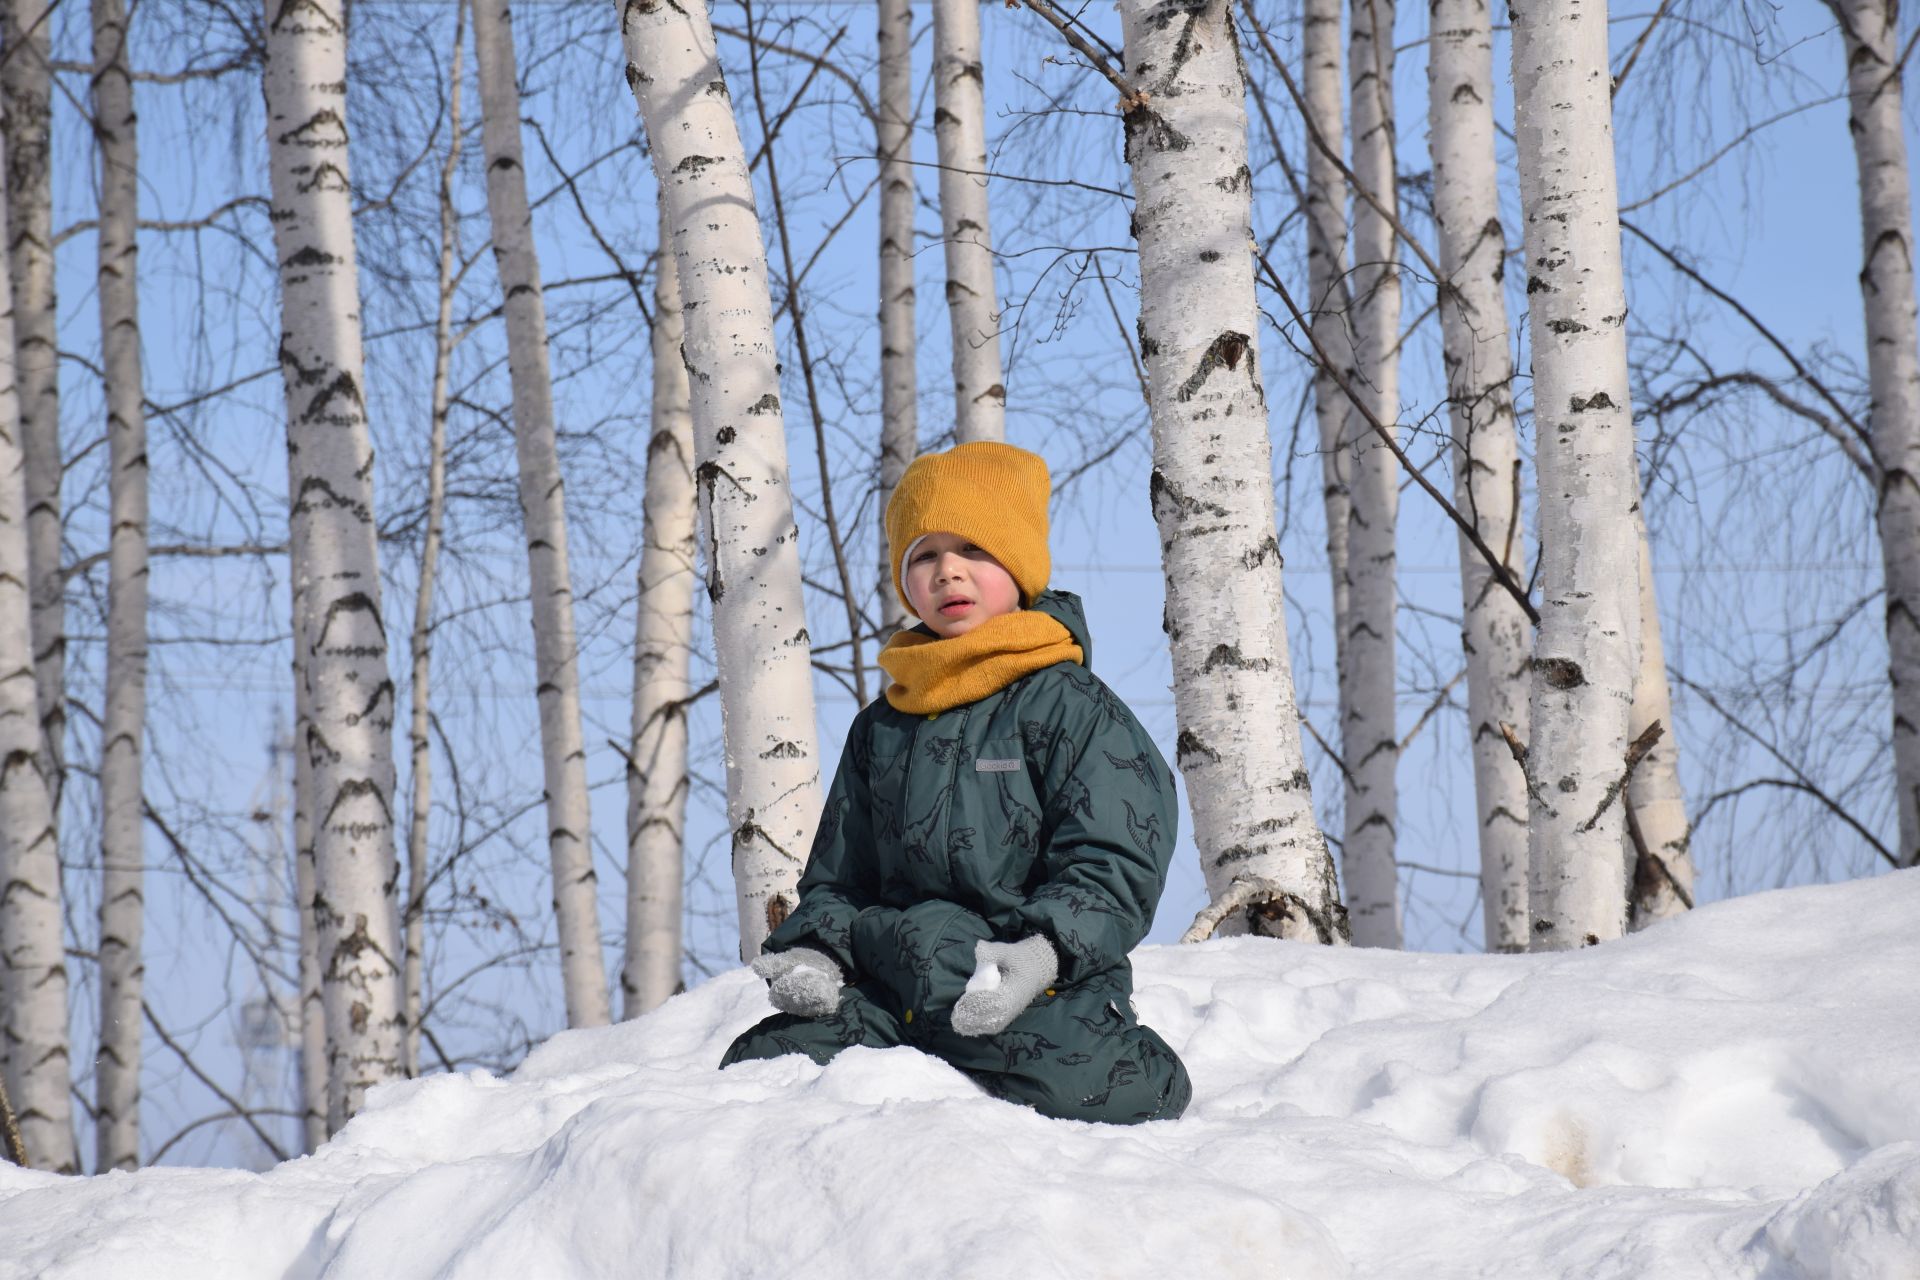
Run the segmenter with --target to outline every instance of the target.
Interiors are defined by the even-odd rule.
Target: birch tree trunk
[[[1329,356],[1330,364],[1315,364],[1313,391],[1322,463],[1327,550],[1336,624],[1336,664],[1344,672],[1348,647],[1344,641],[1345,621],[1349,616],[1347,544],[1350,509],[1351,460],[1347,446],[1355,431],[1353,411],[1339,382],[1360,385],[1353,363],[1346,251],[1348,187],[1340,166],[1321,147],[1307,147],[1307,211],[1308,269],[1314,342]],[[1304,0],[1302,23],[1302,94],[1329,152],[1344,150],[1340,0]]]
[[[315,874],[314,912],[328,1043],[328,1130],[335,1133],[359,1108],[368,1088],[405,1075],[405,1035],[393,822],[394,776],[391,741],[394,691],[388,668],[373,514],[373,455],[366,419],[346,122],[346,32],[339,0],[265,0],[267,51],[265,82],[273,221],[280,273],[283,326],[280,355],[288,411],[292,571],[303,605],[295,638],[302,651],[309,721],[299,749],[309,755]]]
[[[765,253],[749,174],[705,9],[664,0],[618,0],[629,79],[643,118],[667,209],[665,228],[675,256],[685,320],[682,354],[689,378],[697,483],[708,529],[708,588],[721,696],[733,865],[743,961],[757,956],[766,935],[789,913],[820,810],[815,714],[797,535],[793,520]]]
[[[1430,134],[1440,260],[1448,285],[1439,302],[1452,434],[1455,506],[1473,521],[1485,545],[1497,549],[1517,580],[1524,581],[1524,532],[1518,500],[1519,462],[1512,397],[1513,359],[1504,294],[1505,240],[1499,216],[1493,111],[1492,37],[1487,0],[1436,0],[1431,13],[1429,50]],[[1528,946],[1527,801],[1525,777],[1500,732],[1504,722],[1524,741],[1528,734],[1528,660],[1532,636],[1528,619],[1463,533],[1459,543],[1471,750],[1473,754],[1485,947],[1490,951],[1521,952]]]
[[[1850,107],[1849,127],[1859,172],[1864,264],[1860,276],[1866,318],[1871,405],[1869,429],[1880,489],[1877,514],[1886,588],[1886,627],[1894,712],[1892,735],[1898,819],[1898,860],[1905,866],[1920,865],[1920,325],[1917,321],[1909,166],[1903,118],[1897,0],[1827,0],[1843,31],[1847,55]]]
[[[437,273],[438,304],[435,327],[435,359],[431,385],[427,515],[410,644],[411,667],[409,744],[411,790],[407,844],[408,893],[404,914],[404,1009],[406,1021],[406,1067],[410,1076],[420,1074],[425,894],[429,876],[429,835],[432,793],[431,722],[431,663],[432,617],[445,515],[445,442],[450,400],[450,368],[454,343],[453,324],[454,276],[458,254],[458,223],[452,192],[461,153],[465,4],[457,4],[448,83],[448,151],[441,170],[438,195],[440,240]]]
[[[1679,776],[1677,727],[1674,722],[1648,539],[1643,514],[1636,520],[1640,576],[1641,644],[1628,729],[1629,741],[1635,740],[1657,720],[1664,731],[1641,758],[1628,783],[1630,872],[1629,925],[1636,931],[1692,908],[1695,873],[1689,852],[1690,826]]]
[[[100,1032],[96,1088],[96,1172],[138,1166],[142,1018],[143,847],[142,772],[147,652],[147,589],[148,465],[143,401],[137,267],[138,161],[134,99],[127,50],[128,23],[122,0],[92,0],[94,131],[101,157],[97,281],[110,458],[110,522],[107,678],[101,771]]]
[[[885,524],[886,510],[901,476],[917,452],[917,339],[914,264],[914,220],[917,186],[911,161],[914,118],[911,66],[911,13],[909,0],[878,0],[879,95],[876,103],[880,186],[880,298],[882,425],[876,529],[880,554],[879,606],[883,634],[916,622],[894,591]]]
[[[61,461],[58,404],[58,349],[51,195],[51,6],[47,0],[0,0],[4,8],[0,45],[7,53],[0,80],[7,108],[9,163],[6,169],[11,236],[7,242],[14,294],[16,383],[25,454],[34,657],[38,710],[56,834],[64,775],[66,713],[64,703],[64,579],[61,574]]]
[[[1402,939],[1395,858],[1398,747],[1395,670],[1397,461],[1358,415],[1354,415],[1346,555],[1348,615],[1340,621],[1342,749],[1346,770],[1342,864],[1355,943],[1398,948]],[[1357,387],[1376,419],[1392,428],[1398,417],[1398,357],[1400,290],[1394,227],[1375,205],[1356,195],[1353,208],[1352,318]],[[1394,0],[1353,0],[1349,67],[1352,104],[1354,177],[1389,211],[1397,209],[1395,131],[1392,105]]]
[[[0,1061],[31,1166],[62,1172],[79,1172],[71,1117],[67,974],[64,964],[59,860],[35,689],[23,677],[32,667],[27,501],[19,403],[10,369],[0,368],[0,669],[12,674],[0,683],[0,957]],[[0,352],[15,351],[10,283],[0,282]],[[0,208],[0,241],[5,241],[5,211]],[[0,131],[0,162],[5,159],[5,134]]]
[[[303,1151],[310,1154],[326,1141],[329,1084],[326,1019],[319,953],[318,924],[315,907],[317,895],[313,825],[313,772],[306,744],[310,721],[304,659],[299,642],[302,594],[297,578],[293,583],[294,660],[291,664],[295,691],[293,827],[298,959],[299,1073]]]
[[[1569,949],[1620,936],[1625,928],[1622,776],[1640,635],[1635,463],[1624,326],[1626,307],[1621,263],[1604,0],[1537,0],[1511,7],[1517,140],[1530,307],[1542,551],[1540,615],[1532,664],[1527,775],[1530,797],[1529,880],[1533,950]]]
[[[939,166],[939,192],[947,271],[946,296],[951,324],[957,442],[1004,439],[1005,390],[1000,359],[1000,323],[988,207],[988,165],[978,0],[934,0],[935,133]]]
[[[625,1018],[637,1017],[664,1002],[680,985],[685,809],[689,789],[687,700],[691,693],[690,668],[697,558],[693,423],[687,372],[681,355],[684,332],[676,256],[663,251],[655,283],[652,406],[638,584],[634,695],[628,769],[628,896],[626,956],[622,976]],[[662,192],[659,225],[664,231],[671,223]]]
[[[605,1026],[611,1018],[597,912],[597,878],[593,867],[585,749],[581,723],[577,637],[574,626],[562,476],[557,452],[544,303],[526,188],[510,9],[507,0],[472,0],[473,24],[481,98],[490,221],[507,326],[520,497],[528,554],[552,875],[568,1026]]]
[[[1207,888],[1214,905],[1242,901],[1221,923],[1221,933],[1254,932],[1335,943],[1350,936],[1324,839],[1315,821],[1296,714],[1283,610],[1264,390],[1259,377],[1257,308],[1252,271],[1244,74],[1227,0],[1124,0],[1125,61],[1147,97],[1125,112],[1126,150],[1134,181],[1141,273],[1140,333],[1151,393],[1154,463],[1149,492],[1161,540],[1178,725],[1176,761],[1185,776]]]

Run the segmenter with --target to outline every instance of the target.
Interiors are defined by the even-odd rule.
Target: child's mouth
[[[967,600],[954,600],[940,606],[940,612],[946,616],[956,616],[972,608],[974,602]]]

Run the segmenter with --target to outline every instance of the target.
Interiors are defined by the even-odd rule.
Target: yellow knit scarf
[[[891,706],[906,713],[932,714],[978,700],[1000,690],[1021,677],[1061,661],[1084,662],[1083,652],[1066,627],[1051,615],[1030,609],[994,616],[959,636],[944,639],[906,630],[895,632],[877,658],[894,681],[885,692]]]

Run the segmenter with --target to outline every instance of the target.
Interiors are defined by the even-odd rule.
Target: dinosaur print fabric
[[[779,1013],[739,1037],[722,1064],[797,1052],[824,1063],[844,1047],[908,1045],[942,1057],[994,1094],[1063,1118],[1126,1122],[1178,1116],[1191,1094],[1184,1066],[1160,1037],[1134,1019],[1129,953],[1146,934],[1164,884],[1179,820],[1173,778],[1162,756],[1128,708],[1090,669],[1091,645],[1079,599],[1071,593],[1047,591],[1032,604],[1065,624],[1086,657],[1028,674],[982,699],[933,715],[905,714],[879,698],[860,712],[850,730],[800,885],[800,903],[764,944],[771,953],[804,945],[831,955],[849,977],[836,1013],[817,1020]],[[951,1030],[950,1013],[973,971],[976,941],[1019,941],[1039,932],[1059,953],[1059,981],[996,1036],[963,1037]]]

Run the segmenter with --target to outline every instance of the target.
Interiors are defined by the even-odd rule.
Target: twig
[[[1679,882],[1664,859],[1652,851],[1647,844],[1636,814],[1630,802],[1624,810],[1629,836],[1636,853],[1636,883],[1641,877],[1640,872],[1647,867],[1655,869],[1687,909],[1692,910],[1695,904],[1691,892]]]
[[[1296,708],[1296,715],[1302,725],[1307,729],[1308,733],[1339,769],[1348,785],[1356,790],[1360,789],[1358,782],[1342,758],[1325,740],[1307,716]]]
[[[232,556],[270,556],[287,554],[286,544],[244,544],[238,545],[168,544],[149,548],[149,557],[218,558]],[[109,552],[98,552],[82,558],[60,568],[59,572],[63,578],[69,579],[83,575],[109,559]]]
[[[1716,793],[1705,801],[1696,816],[1696,825],[1719,802],[1760,786],[1768,786],[1803,792],[1814,797],[1858,834],[1865,841],[1895,870],[1901,867],[1899,860],[1877,837],[1827,794],[1810,783],[1802,780],[1766,777],[1753,779],[1739,785]]]
[[[1687,678],[1670,665],[1668,671],[1671,679],[1699,696],[1732,727],[1758,745],[1794,775],[1793,780],[1759,779],[1748,785],[1773,785],[1803,791],[1815,797],[1859,834],[1896,869],[1902,865],[1899,859],[1878,840],[1867,827],[1830,796],[1815,785],[1806,773],[1774,746],[1720,705],[1710,691]],[[1711,806],[1711,800],[1696,818],[1696,824]]]
[[[1647,44],[1654,30],[1671,6],[1673,0],[1661,0],[1661,4],[1649,20],[1629,52],[1620,71],[1612,77],[1610,95],[1617,96],[1621,85],[1636,63]]]
[[[1458,301],[1471,310],[1452,285],[1449,277],[1397,215],[1349,167],[1338,151],[1327,142],[1291,73],[1263,27],[1243,7],[1242,14],[1280,76],[1295,104],[1312,145],[1336,166],[1351,187],[1394,231],[1398,239],[1412,251],[1429,273],[1440,295]]]
[[[1399,744],[1398,750],[1404,753],[1417,734],[1431,718],[1447,701],[1452,690],[1468,674],[1464,666],[1443,686]]]
[[[1047,0],[1008,0],[1009,7],[1022,3],[1054,28],[1071,47],[1085,58],[1090,66],[1111,83],[1120,95],[1119,109],[1124,112],[1146,104],[1147,96],[1144,91],[1133,86],[1113,65],[1109,57],[1094,49]]]
[[[768,180],[778,234],[787,305],[800,361],[816,448],[824,520],[842,589],[850,636],[856,638],[852,648],[852,672],[856,701],[863,706],[867,703],[863,650],[857,641],[861,628],[843,537],[836,516],[822,409],[805,320],[805,311],[796,277],[788,221],[771,142],[788,115],[784,112],[777,123],[769,123],[761,84],[759,51],[750,45],[749,67],[757,117],[768,144],[766,154]],[[753,31],[754,16],[749,0],[743,0],[749,33]],[[846,31],[844,25],[829,44],[828,52]],[[800,93],[818,68],[811,68]]]
[[[1592,831],[1612,802],[1625,792],[1633,772],[1651,749],[1665,733],[1664,725],[1656,719],[1637,737],[1630,743],[1625,754],[1623,770],[1619,778],[1608,786],[1595,812],[1578,830],[1583,833]]]
[[[1488,564],[1495,579],[1511,594],[1530,622],[1537,626],[1540,621],[1539,613],[1507,565],[1496,557],[1473,523],[1465,518],[1450,501],[1446,499],[1399,445],[1390,431],[1331,359],[1264,253],[1258,253],[1258,259],[1273,289],[1277,292],[1306,337],[1323,369],[1365,419],[1373,432],[1428,495],[1456,525]]]
[[[174,1040],[157,1018],[149,1004],[143,1001],[142,1010],[149,1024],[164,1044],[173,1051],[190,1073],[246,1123],[278,1162],[284,1162],[290,1157],[259,1124],[249,1109],[200,1069],[183,1047]]]
[[[1830,390],[1804,366],[1789,347],[1751,312],[1734,298],[1708,281],[1697,271],[1679,259],[1675,254],[1624,217],[1618,223],[1624,231],[1630,232],[1654,250],[1677,270],[1733,309],[1785,358],[1792,369],[1832,407],[1840,420],[1850,427],[1863,444],[1871,446],[1869,434]]]

